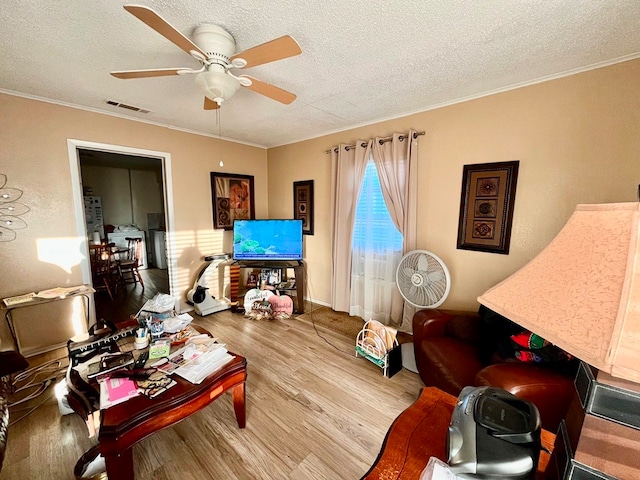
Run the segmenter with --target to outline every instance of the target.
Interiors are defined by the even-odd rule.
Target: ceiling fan
[[[185,36],[153,10],[145,6],[135,5],[124,5],[126,10],[196,59],[201,63],[201,69],[181,68],[170,68],[122,71],[112,71],[111,75],[117,78],[124,79],[179,75],[195,74],[195,82],[205,95],[204,110],[218,109],[222,103],[232,97],[241,86],[282,103],[289,104],[295,100],[296,95],[280,88],[246,75],[236,76],[229,71],[233,68],[242,69],[256,66],[294,56],[302,53],[300,46],[291,36],[286,35],[236,54],[236,43],[231,35],[220,26],[209,24],[201,24],[194,29],[191,40]]]

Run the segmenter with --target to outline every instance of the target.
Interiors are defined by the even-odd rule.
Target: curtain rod
[[[379,140],[379,144],[381,145],[392,140],[392,136],[388,137],[384,137]],[[424,135],[425,131],[419,132],[414,132],[413,137],[415,139],[419,136]],[[348,151],[357,145],[346,145],[345,148]],[[403,141],[407,136],[405,135],[400,135],[398,140]],[[329,153],[333,150],[337,153],[337,147],[334,147],[334,149],[326,150],[325,153]],[[363,148],[367,146],[367,143],[364,142],[360,144]]]

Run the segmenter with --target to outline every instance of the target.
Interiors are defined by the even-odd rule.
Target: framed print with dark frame
[[[457,248],[462,249],[504,254],[508,254],[509,250],[519,161],[510,161],[493,163],[469,165],[464,165],[463,172],[459,223],[458,231]]]
[[[214,229],[219,229],[232,230],[234,219],[255,219],[254,176],[211,172],[210,174],[212,194],[213,218],[213,223]]]
[[[293,218],[302,220],[303,234],[312,235],[314,234],[314,197],[313,180],[302,181],[294,182],[293,186],[294,204],[294,213]]]

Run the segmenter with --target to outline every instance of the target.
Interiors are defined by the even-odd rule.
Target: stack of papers
[[[190,344],[158,362],[150,365],[168,374],[174,373],[195,384],[201,383],[203,379],[217,370],[232,360],[234,356],[229,354],[224,344],[215,343],[215,339],[210,338],[206,342],[198,344]]]
[[[159,370],[168,374],[172,373],[181,366],[186,364],[196,358],[205,351],[191,346],[189,347],[184,347],[176,351],[165,358],[160,359],[158,362],[151,364],[151,367],[157,368]]]
[[[378,359],[383,359],[394,347],[398,345],[397,340],[397,331],[394,327],[387,326],[375,320],[370,320],[365,323],[364,327],[358,335],[356,343],[356,349],[360,348],[360,353],[371,356]]]
[[[235,358],[229,354],[225,347],[221,346],[219,348],[205,352],[192,361],[178,368],[174,373],[184,378],[192,383],[197,384],[201,383],[205,378]]]
[[[36,295],[35,291],[29,293],[12,297],[8,297],[3,299],[4,304],[7,306],[11,306],[32,301]]]
[[[46,299],[57,298],[64,298],[68,295],[71,295],[81,293],[91,293],[96,291],[94,289],[86,285],[78,285],[80,286],[64,287],[58,287],[46,290],[41,291],[36,294],[37,297]]]

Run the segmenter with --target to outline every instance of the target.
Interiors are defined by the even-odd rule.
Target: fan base
[[[220,26],[209,24],[202,24],[195,28],[192,35],[193,41],[202,51],[206,53],[209,60],[218,59],[222,59],[228,66],[231,57],[236,53],[236,44],[234,38],[225,30]]]
[[[401,343],[402,362],[403,368],[404,368],[414,373],[419,373],[416,364],[414,351],[414,347],[413,343]]]

